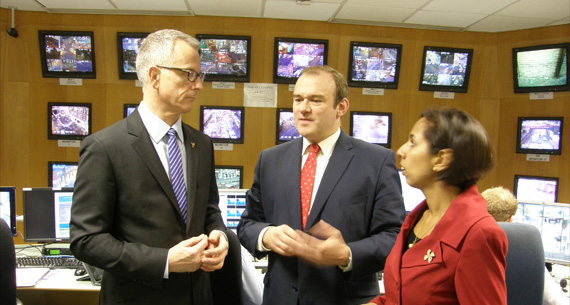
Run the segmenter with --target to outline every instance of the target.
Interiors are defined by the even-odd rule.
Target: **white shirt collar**
[[[340,127],[337,131],[327,138],[318,143],[322,153],[328,158],[331,156],[336,143],[338,140],[340,136]],[[303,137],[303,140],[302,155],[309,152],[307,149],[309,145],[313,144]]]
[[[144,125],[151,138],[153,142],[158,143],[164,138],[168,131],[171,127],[154,114],[150,110],[143,101],[138,107],[138,110]],[[176,130],[179,139],[184,143],[184,139],[182,131],[182,124],[181,117],[180,117],[172,127]]]

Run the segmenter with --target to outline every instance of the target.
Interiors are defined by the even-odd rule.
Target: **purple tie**
[[[182,166],[182,161],[180,149],[177,143],[176,138],[176,132],[172,127],[168,132],[169,139],[168,140],[168,161],[170,172],[170,178],[176,198],[177,199],[181,214],[185,222],[187,221],[187,205],[186,203],[187,199],[186,188]]]

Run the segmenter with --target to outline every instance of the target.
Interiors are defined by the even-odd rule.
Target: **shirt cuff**
[[[271,226],[268,226],[261,230],[261,231],[258,237],[256,245],[256,250],[262,252],[267,252],[271,251],[271,250],[264,247],[263,244],[262,240],[265,233]]]
[[[344,272],[348,272],[352,270],[352,253],[350,247],[349,248],[349,257],[346,265],[342,266],[339,265],[338,267]]]
[[[168,279],[169,277],[169,255],[168,255],[170,251],[170,249],[167,254],[167,256],[165,268],[163,276],[163,279]]]

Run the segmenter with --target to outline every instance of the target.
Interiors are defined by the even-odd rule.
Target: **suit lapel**
[[[302,148],[302,139],[300,138],[293,143],[284,155],[282,167],[283,171],[283,177],[288,177],[284,181],[285,185],[283,189],[284,191],[283,195],[286,200],[289,210],[292,228],[301,230],[302,226],[301,219],[300,184]]]
[[[194,150],[194,143],[197,142],[193,139],[193,135],[191,130],[186,124],[182,124],[183,128],[184,136],[184,142],[186,153],[186,158],[187,162],[186,166],[187,180],[186,178],[187,196],[187,225],[189,226],[194,210],[196,199],[196,194],[198,159],[198,154]]]
[[[341,133],[324,173],[324,174],[317,191],[315,199],[310,211],[306,226],[307,230],[318,221],[329,197],[348,167],[355,154],[350,151],[352,148],[351,138],[349,137],[341,131]],[[296,193],[299,194],[299,189]]]

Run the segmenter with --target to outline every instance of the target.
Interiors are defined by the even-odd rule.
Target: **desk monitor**
[[[215,166],[215,173],[218,189],[242,189],[243,166]]]
[[[68,242],[70,238],[70,229],[69,225],[70,219],[70,211],[72,203],[73,188],[23,188],[23,195],[24,234],[24,242],[50,242],[63,241]]]
[[[297,138],[301,137],[296,127],[294,118],[294,114],[292,108],[277,108],[276,113],[276,120],[277,124],[276,129],[276,144],[280,144]]]
[[[570,204],[566,203],[545,203],[527,202],[519,200],[517,212],[513,218],[513,222],[530,224],[536,227],[541,233],[546,261],[561,264],[570,265]]]
[[[78,167],[78,162],[49,161],[48,162],[48,186],[57,188],[66,187],[74,187],[74,184]]]
[[[422,191],[409,185],[406,180],[406,178],[403,174],[401,170],[398,170],[402,188],[402,194],[404,201],[406,213],[410,212],[425,199],[425,197]]]
[[[515,179],[513,192],[516,198],[520,201],[552,203],[557,201],[557,192],[559,179],[554,177],[527,176],[525,175],[515,175]]]
[[[227,227],[235,232],[239,223],[242,214],[245,210],[246,206],[246,195],[247,189],[219,189],[219,195],[220,199],[219,204],[223,220]]]
[[[8,226],[11,230],[13,236],[17,236],[16,223],[16,217],[15,194],[15,187],[8,187],[2,186],[0,189],[0,218],[5,221]]]

